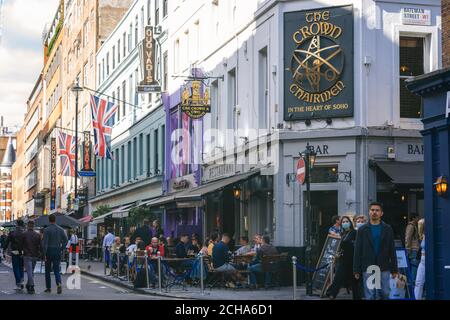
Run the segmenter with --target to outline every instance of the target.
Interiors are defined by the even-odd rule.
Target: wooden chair
[[[279,272],[281,269],[281,265],[282,263],[287,261],[288,259],[288,253],[284,253],[277,255],[263,256],[261,261],[263,274],[264,273],[270,273],[272,276],[272,282],[271,280],[272,284],[275,277],[276,281],[276,282],[278,286],[280,285]]]

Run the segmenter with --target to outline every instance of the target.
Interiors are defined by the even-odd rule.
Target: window
[[[108,189],[109,187],[109,178],[110,174],[109,170],[110,164],[110,160],[106,158],[104,159],[105,165],[105,188],[103,189]]]
[[[136,136],[133,140],[133,178],[135,178],[136,180],[138,173],[137,166],[138,154],[137,150],[138,144],[137,145],[137,140]]]
[[[216,81],[212,82],[211,87],[211,128],[214,129],[218,129],[219,123],[218,125],[219,119],[219,106],[220,108],[219,101],[219,83],[216,79]]]
[[[110,71],[110,56],[109,51],[106,56],[106,76],[109,77]]]
[[[174,71],[175,73],[179,73],[180,63],[180,41],[178,38],[175,42],[174,59]]]
[[[132,149],[131,141],[128,142],[127,155],[128,153],[127,162],[127,175],[128,181],[131,181],[132,175],[131,177],[132,171],[132,167],[131,169],[132,163],[132,152],[131,147]]]
[[[153,0],[148,0],[147,3],[147,23],[150,27],[151,23],[151,1]]]
[[[406,80],[416,76],[424,74],[424,39],[417,37],[400,37],[400,118],[421,118],[422,114],[422,98],[409,91],[405,85]]]
[[[236,70],[234,69],[228,73],[228,106],[227,111],[228,129],[234,129],[234,118],[235,108],[237,104],[236,97]]]
[[[126,55],[126,32],[124,32],[123,37],[123,56],[125,59]]]
[[[122,185],[125,181],[125,146],[122,146],[121,149],[121,181]]]
[[[132,24],[130,24],[128,38],[128,53],[132,52],[131,51],[132,43],[132,38],[133,28]]]
[[[155,3],[155,26],[158,26],[160,22],[159,19],[159,10],[160,12],[159,6],[160,8],[159,4],[159,0],[156,0]]]
[[[102,62],[102,81],[104,81],[105,77],[105,60],[103,57]]]
[[[121,97],[120,92],[121,88],[120,85],[117,89],[117,106],[118,104],[117,113],[117,122],[120,121],[121,117],[121,101],[120,103],[121,98],[119,97]]]
[[[87,61],[84,65],[83,69],[84,79],[83,81],[84,85],[85,86],[89,86],[89,78],[88,80],[89,74],[88,63]]]
[[[144,9],[144,5],[141,9],[141,31],[142,37],[144,37],[145,29],[145,24]]]
[[[159,141],[158,130],[154,130],[154,162],[155,174],[158,175],[162,172],[159,171]]]
[[[258,113],[259,124],[259,128],[262,129],[268,128],[269,126],[267,122],[269,112],[268,107],[268,92],[269,94],[268,85],[268,64],[267,51],[267,47],[259,51],[259,66],[258,70],[260,71],[258,87],[259,107]]]
[[[152,176],[153,174],[151,171],[151,138],[150,134],[147,134],[146,137],[146,151],[147,149],[146,156],[147,174],[148,176]]]
[[[127,112],[126,111],[126,106],[125,102],[126,98],[126,82],[125,80],[122,84],[122,101],[123,99],[122,106],[122,111],[123,109],[122,116],[125,117],[126,117]]]
[[[117,60],[118,64],[120,64],[121,58],[121,41],[119,38],[117,46]]]
[[[144,154],[143,149],[143,140],[144,138],[142,132],[139,137],[139,174],[141,177],[144,173],[143,162]]]
[[[164,77],[163,82],[164,88],[163,86],[163,91],[168,91],[168,52],[166,51],[163,56],[163,61]]]
[[[168,14],[168,0],[163,0],[163,17],[165,18]]]
[[[115,50],[116,50],[115,46],[113,46],[112,51],[112,66],[113,70],[115,69],[116,65],[116,56],[115,52],[116,54]]]
[[[135,44],[134,42],[135,48],[138,44],[139,35],[138,31],[139,33],[138,21],[138,17],[136,14],[135,23]]]
[[[83,43],[83,46],[86,47],[88,43],[89,35],[89,22],[87,19],[85,23],[84,22],[83,31],[83,36],[84,34],[83,41],[84,39]]]
[[[101,190],[101,179],[99,178],[96,179],[97,185],[97,191],[100,192]],[[101,164],[100,159],[97,159],[97,170],[99,171],[98,173],[100,176],[101,172]]]
[[[161,128],[161,133],[162,139],[161,137],[162,145],[161,150],[162,158],[162,162],[161,167],[162,165],[162,173],[161,171],[162,175],[165,170],[165,140],[166,134],[165,130],[165,126],[164,124]]]
[[[129,102],[130,104],[134,104],[134,100],[133,83],[134,85],[133,80],[133,75],[131,74],[129,78]]]
[[[101,72],[101,64],[99,64],[98,67],[98,86],[100,86],[102,81]]]
[[[115,154],[115,186],[119,186],[120,182],[120,153],[119,149],[116,149]]]

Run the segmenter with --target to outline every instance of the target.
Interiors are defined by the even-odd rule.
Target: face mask
[[[357,223],[357,228],[359,228],[363,226],[365,224],[363,223]]]
[[[350,229],[351,224],[348,222],[346,222],[342,224],[343,229],[346,230]]]

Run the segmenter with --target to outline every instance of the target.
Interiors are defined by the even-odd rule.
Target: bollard
[[[70,244],[69,250],[69,254],[67,266],[68,267],[72,265],[72,247]]]
[[[150,289],[149,281],[149,277],[148,262],[148,252],[149,251],[145,250],[145,258],[144,256],[145,261],[144,261],[146,277],[147,289]]]
[[[76,262],[75,260],[76,264],[75,264],[78,268],[79,264],[79,246],[76,246]]]
[[[129,253],[126,253],[127,261],[126,261],[127,277],[127,282],[130,282],[130,271],[129,267],[130,255]]]
[[[116,254],[117,258],[117,278],[121,277],[120,276],[120,253],[118,250]]]
[[[204,265],[203,254],[201,251],[200,256],[200,278],[201,290],[201,294],[204,295]]]
[[[159,251],[158,254],[158,272],[159,288],[159,292],[162,293],[162,281],[161,264],[161,257]]]
[[[296,300],[297,284],[297,270],[296,266],[297,262],[297,257],[293,256],[292,258],[293,270],[293,300]]]

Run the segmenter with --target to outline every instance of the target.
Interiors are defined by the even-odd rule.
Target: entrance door
[[[338,214],[338,191],[314,191],[311,192],[312,220],[312,231],[318,245],[318,250],[321,250],[324,244],[327,237],[329,228],[332,226],[332,217]]]

